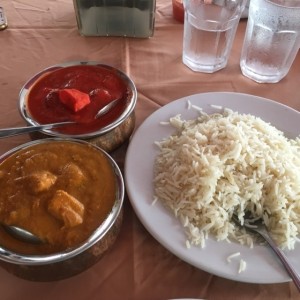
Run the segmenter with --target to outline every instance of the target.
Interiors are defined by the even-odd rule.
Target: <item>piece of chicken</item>
[[[62,190],[57,190],[54,195],[52,199],[49,201],[48,210],[52,215],[58,219],[63,221],[65,227],[73,227],[82,223],[83,221],[84,209],[84,205],[74,197],[66,192]]]
[[[49,190],[51,186],[55,184],[57,177],[53,174],[51,172],[45,171],[37,171],[25,177],[24,179],[29,188],[30,191],[35,194],[45,191]]]

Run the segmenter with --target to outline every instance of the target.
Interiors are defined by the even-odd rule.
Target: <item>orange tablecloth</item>
[[[155,31],[154,36],[148,39],[139,39],[116,37],[83,37],[78,34],[72,0],[1,0],[0,5],[4,8],[10,26],[0,33],[0,108],[2,115],[0,119],[0,127],[9,127],[26,125],[18,113],[18,95],[21,87],[30,77],[44,68],[61,62],[79,60],[94,60],[109,64],[121,69],[131,77],[137,86],[138,98],[136,109],[137,127],[153,112],[168,102],[191,94],[215,91],[226,91],[246,93],[261,96],[283,103],[300,110],[300,56],[299,53],[287,77],[277,84],[257,84],[244,77],[240,72],[239,63],[240,52],[245,30],[246,20],[240,22],[228,65],[225,69],[213,74],[194,73],[181,63],[183,25],[173,19],[172,14],[171,0],[157,0]],[[182,261],[160,245],[145,229],[136,216],[126,197],[124,223],[119,237],[112,250],[92,268],[72,278],[57,282],[45,283],[29,282],[15,277],[0,268],[0,299],[31,299],[56,300],[75,299],[163,299],[178,298],[233,299],[300,299],[298,292],[292,283],[273,284],[267,285],[240,283],[218,277],[197,269]],[[0,154],[13,147],[29,140],[27,135],[0,140]],[[126,150],[125,144],[112,154],[119,165],[123,167]]]

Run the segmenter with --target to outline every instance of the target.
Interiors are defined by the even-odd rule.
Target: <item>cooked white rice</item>
[[[246,269],[247,264],[246,263],[243,259],[241,259],[239,264],[239,268],[238,273],[244,272]]]
[[[185,121],[178,115],[170,119],[170,124],[177,129],[175,134],[163,140],[156,143],[160,149],[155,161],[154,188],[154,196],[173,212],[183,225],[187,236],[188,244],[204,246],[208,235],[212,235],[219,241],[228,240],[236,240],[251,247],[253,243],[252,236],[242,230],[231,221],[232,213],[237,212],[242,222],[245,210],[249,210],[256,216],[262,217],[277,244],[282,248],[293,249],[296,241],[300,226],[300,139],[289,139],[279,130],[257,117],[247,114],[240,114],[227,109],[223,112],[210,115],[202,114],[198,119]]]
[[[227,258],[227,262],[229,262],[230,263],[232,259],[237,257],[240,256],[240,252],[235,252],[237,253],[234,253],[228,256]]]

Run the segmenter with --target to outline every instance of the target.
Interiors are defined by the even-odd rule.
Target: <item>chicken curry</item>
[[[72,124],[55,129],[63,134],[83,134],[96,131],[110,124],[118,119],[123,112],[132,94],[126,82],[115,70],[99,65],[80,65],[61,68],[50,71],[39,78],[30,88],[27,98],[27,104],[30,114],[34,120],[41,124],[54,123],[64,121],[76,121],[77,124]],[[98,111],[114,99],[120,99],[114,107],[107,113],[99,118],[95,118]],[[81,107],[76,107],[77,103]]]
[[[95,229],[100,225],[110,212],[114,204],[116,191],[116,182],[114,170],[107,156],[91,145],[64,141],[56,141],[52,142],[45,142],[27,147],[17,152],[4,160],[0,164],[0,221],[6,224],[19,226],[33,233],[46,242],[41,244],[32,244],[23,242],[14,238],[2,229],[0,231],[0,244],[5,247],[18,252],[32,254],[48,254],[74,247],[88,238]]]

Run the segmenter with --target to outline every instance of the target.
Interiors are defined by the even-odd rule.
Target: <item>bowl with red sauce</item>
[[[49,130],[44,130],[30,134],[32,139],[38,139],[46,137],[75,138],[86,140],[95,144],[108,152],[112,151],[125,142],[130,136],[134,129],[135,123],[135,117],[134,110],[137,98],[137,93],[135,85],[131,79],[122,71],[111,66],[96,62],[77,61],[73,62],[67,62],[49,67],[35,75],[25,83],[20,92],[19,110],[21,114],[28,126],[61,122],[68,121],[74,121],[77,123],[66,125]],[[110,109],[107,113],[98,118],[94,118],[100,109],[115,99],[118,99],[117,104]]]

